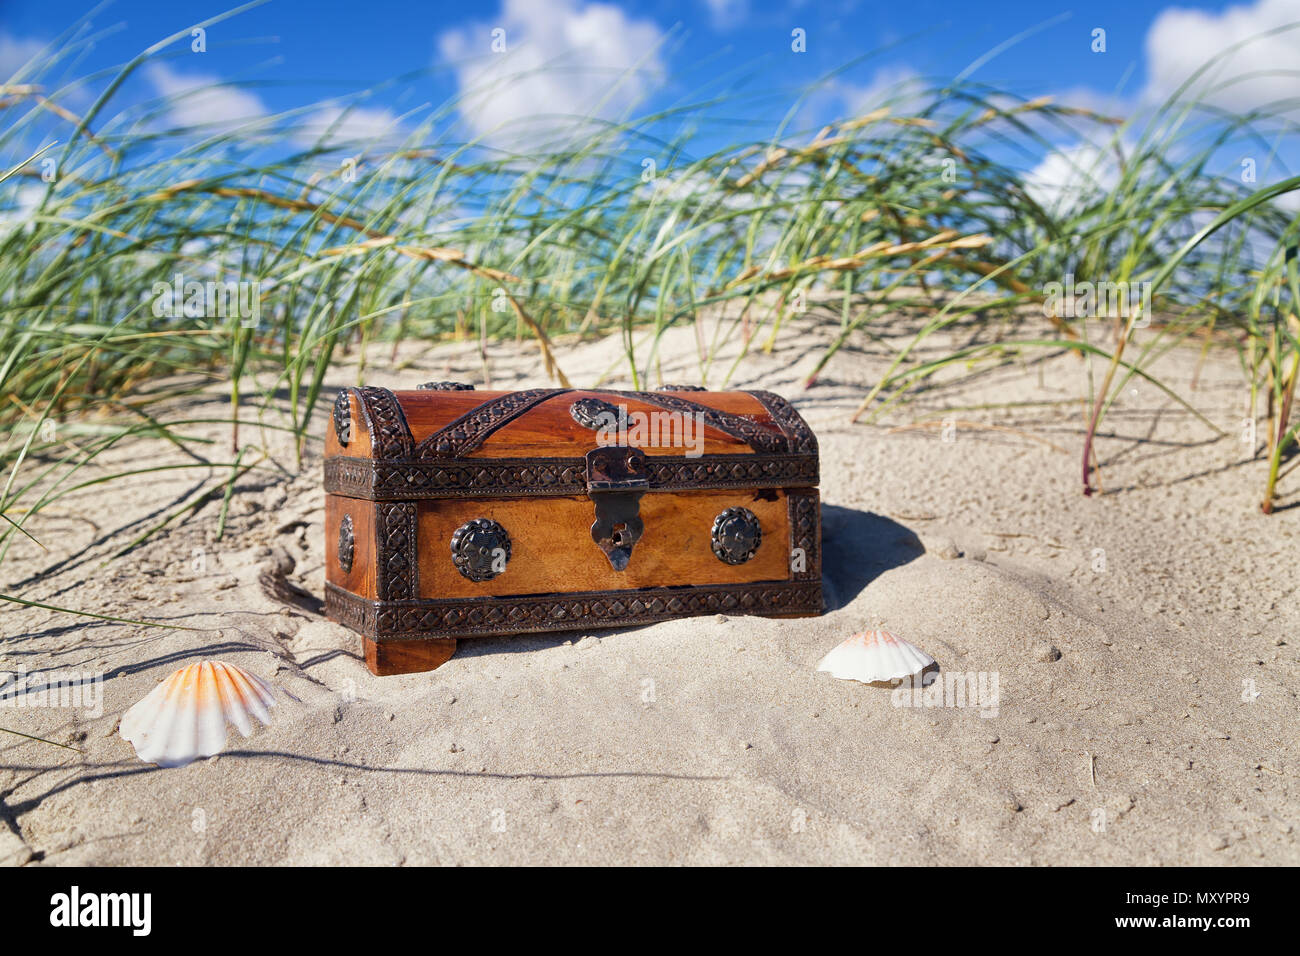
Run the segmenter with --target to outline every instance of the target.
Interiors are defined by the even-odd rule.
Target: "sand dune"
[[[181,471],[79,491],[29,526],[50,551],[20,541],[1,568],[6,592],[113,616],[146,617],[201,629],[161,631],[28,609],[0,610],[0,669],[104,671],[102,716],[71,710],[0,708],[0,724],[78,745],[79,754],[0,735],[0,860],[11,864],[918,863],[1300,863],[1295,580],[1296,511],[1262,517],[1256,507],[1263,469],[1236,437],[1245,397],[1233,358],[1212,356],[1189,392],[1197,352],[1173,350],[1155,367],[1227,433],[1220,437],[1145,384],[1119,400],[1099,445],[1107,494],[1087,500],[1078,491],[1084,365],[1068,354],[999,367],[967,382],[937,385],[879,425],[850,425],[849,416],[889,358],[878,346],[842,351],[809,390],[800,389],[826,333],[810,322],[741,364],[732,385],[771,388],[793,399],[819,434],[822,453],[827,614],[812,621],[709,617],[606,632],[465,641],[452,661],[432,674],[376,679],[365,670],[350,631],[268,596],[258,578],[277,566],[315,595],[323,590],[319,444],[294,477],[263,471],[240,482],[224,540],[215,541],[217,504],[125,557],[105,558],[180,500],[201,476]],[[235,735],[221,757],[168,771],[142,765],[114,730],[122,712],[172,670],[203,655],[233,661],[299,697],[247,741]],[[928,651],[946,678],[996,679],[996,706],[901,706],[898,694],[817,674],[817,660],[851,631],[883,625]],[[400,373],[370,364],[369,383],[396,386],[445,377],[483,381],[478,349],[454,344],[417,357]],[[617,338],[556,348],[574,384],[591,384],[619,363]],[[493,385],[546,384],[533,349],[509,345],[488,350]],[[693,336],[669,332],[659,347],[664,380],[700,381]],[[184,459],[161,441],[122,452],[119,461]],[[298,468],[281,437],[245,430],[246,441],[267,441],[287,470]],[[338,368],[331,385],[351,384],[356,371]]]

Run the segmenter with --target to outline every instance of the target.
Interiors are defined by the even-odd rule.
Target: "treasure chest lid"
[[[736,488],[809,487],[818,484],[818,444],[806,422],[784,398],[767,391],[716,391],[668,386],[652,392],[561,389],[482,391],[455,383],[436,383],[413,390],[392,390],[368,386],[342,389],[335,402],[332,425],[326,437],[325,491],[375,501],[446,497],[587,494],[601,478],[596,450],[613,447],[639,449],[636,480],[649,492]]]

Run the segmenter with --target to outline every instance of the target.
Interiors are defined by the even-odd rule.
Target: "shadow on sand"
[[[924,547],[914,532],[891,519],[878,514],[832,505],[822,505],[822,532],[824,601],[826,611],[837,610],[849,604],[874,579],[885,572],[908,563],[924,553]]]

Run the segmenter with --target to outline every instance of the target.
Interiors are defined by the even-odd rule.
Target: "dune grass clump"
[[[460,133],[456,101],[412,113],[385,142],[346,139],[346,108],[324,129],[309,107],[244,123],[178,128],[168,122],[172,100],[119,104],[122,85],[189,31],[154,44],[116,72],[66,81],[63,71],[93,38],[75,30],[0,87],[0,147],[12,158],[0,183],[0,459],[0,556],[40,510],[81,485],[80,470],[120,443],[158,435],[190,450],[192,462],[166,468],[219,469],[225,503],[238,475],[269,466],[246,427],[282,430],[301,451],[328,369],[341,352],[379,343],[515,337],[538,351],[556,383],[571,381],[553,347],[554,338],[622,332],[627,372],[638,386],[656,385],[659,337],[728,305],[728,320],[699,333],[699,381],[723,388],[752,348],[768,349],[816,293],[832,336],[806,385],[856,336],[906,309],[928,315],[854,416],[866,422],[905,402],[942,369],[1044,350],[1074,350],[1105,371],[1087,378],[1091,411],[1083,451],[1083,489],[1093,491],[1096,428],[1128,378],[1153,379],[1146,366],[1163,345],[1189,338],[1239,349],[1250,400],[1263,399],[1269,472],[1263,505],[1269,511],[1295,431],[1290,422],[1297,372],[1296,205],[1278,144],[1294,143],[1293,102],[1239,116],[1212,109],[1196,76],[1164,104],[1122,120],[1045,99],[1023,99],[968,81],[911,86],[865,113],[810,130],[789,119],[755,140],[701,153],[692,132],[721,107],[712,101],[556,134],[516,152]],[[164,403],[216,382],[230,390],[229,444],[187,437],[188,421],[160,414]],[[1146,290],[1138,304],[1083,313],[1045,306],[1049,286],[1067,281]],[[940,358],[916,359],[917,346],[940,330],[995,324],[1000,332]],[[1076,168],[1068,188],[1051,192],[1031,174],[1038,158],[1055,150]],[[1262,186],[1234,175],[1242,148],[1256,156]],[[209,489],[158,527],[214,500]],[[722,362],[721,344],[740,339],[741,357]],[[1155,383],[1190,409],[1189,397]]]

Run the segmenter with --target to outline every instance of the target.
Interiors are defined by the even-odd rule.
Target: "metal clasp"
[[[594,504],[595,520],[591,528],[591,536],[606,556],[614,570],[621,572],[628,566],[632,551],[645,529],[639,514],[639,500],[649,488],[645,454],[640,449],[623,446],[607,446],[586,453],[587,490]]]

